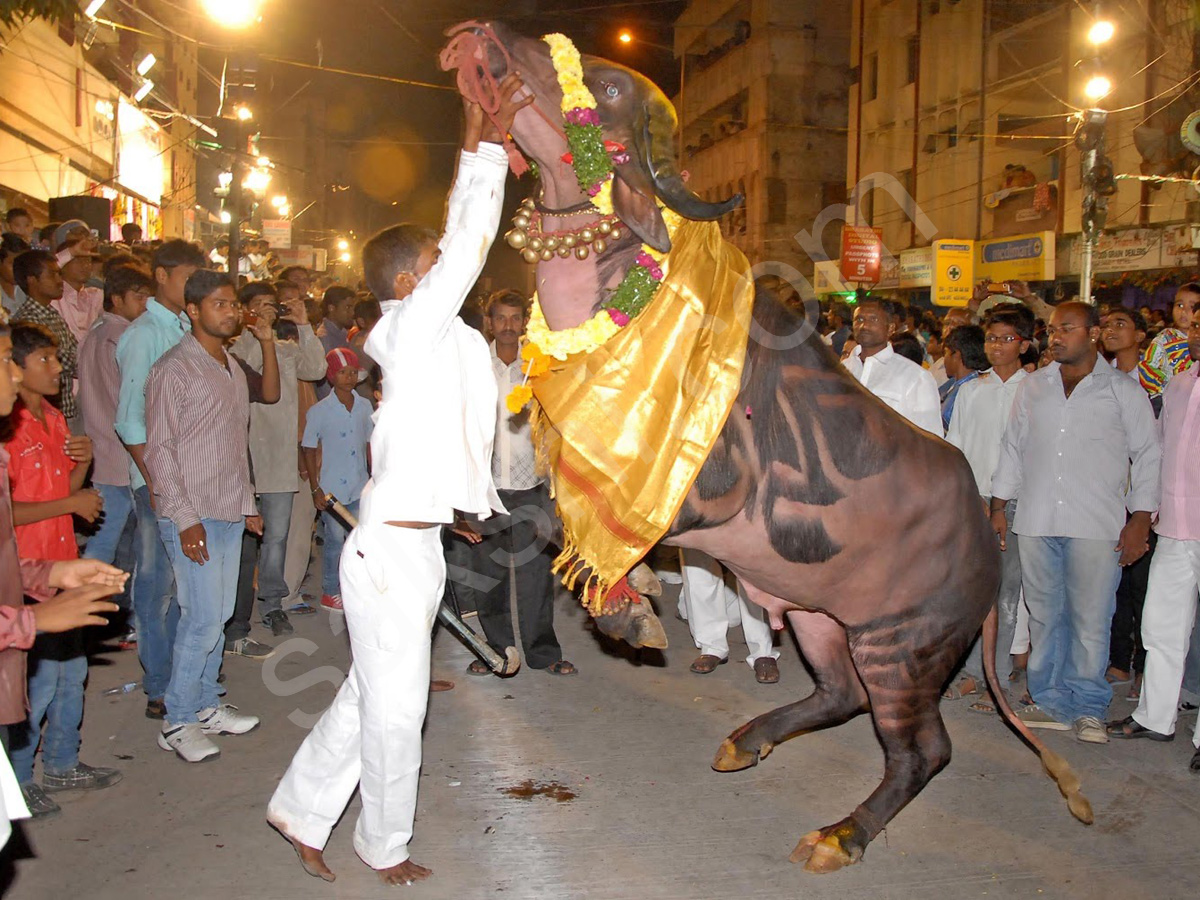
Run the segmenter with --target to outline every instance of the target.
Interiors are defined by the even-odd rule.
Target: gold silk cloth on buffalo
[[[753,281],[746,256],[723,239],[716,223],[683,221],[675,232],[662,283],[650,304],[617,334],[592,352],[572,356],[531,382],[537,405],[534,416],[539,459],[549,466],[552,490],[564,528],[564,550],[555,563],[555,570],[568,567],[563,579],[571,588],[584,568],[588,569],[584,602],[594,614],[606,593],[667,533],[723,426],[739,391],[753,305]]]

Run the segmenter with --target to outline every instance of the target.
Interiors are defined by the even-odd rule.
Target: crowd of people
[[[999,297],[982,281],[967,307],[948,310],[940,320],[928,312],[867,295],[855,304],[833,303],[822,312],[823,337],[865,387],[914,425],[945,439],[964,453],[1001,550],[1002,572],[998,600],[999,645],[997,671],[1021,720],[1030,727],[1074,732],[1081,742],[1104,743],[1111,739],[1173,740],[1178,712],[1195,710],[1200,688],[1200,644],[1194,632],[1200,576],[1200,470],[1194,450],[1200,445],[1199,393],[1195,391],[1200,353],[1200,283],[1179,286],[1169,311],[1067,301],[1052,307],[1022,283],[1008,285]],[[943,695],[947,701],[972,697],[971,709],[993,713],[978,642]],[[1118,686],[1138,705],[1130,715],[1105,724],[1106,714]],[[1188,767],[1200,774],[1200,749]],[[1200,748],[1200,726],[1192,741]]]
[[[228,243],[206,249],[178,238],[143,244],[137,225],[123,228],[124,244],[100,246],[82,221],[36,227],[28,212],[10,209],[0,247],[0,413],[7,421],[0,461],[0,554],[13,574],[0,591],[0,732],[24,805],[35,818],[59,813],[55,792],[109,788],[122,773],[83,762],[80,755],[89,627],[126,610],[122,645],[137,651],[156,742],[190,764],[219,756],[218,737],[245,734],[260,719],[224,701],[223,655],[267,659],[296,616],[324,610],[347,618],[353,663],[337,697],[297,752],[267,809],[268,820],[292,845],[309,875],[334,880],[321,851],[357,785],[364,805],[354,836],[357,853],[391,885],[429,877],[408,857],[430,673],[430,630],[447,587],[447,556],[482,577],[470,593],[487,643],[501,655],[513,641],[512,590],[527,666],[562,677],[577,673],[555,635],[550,555],[521,552],[536,543],[536,521],[550,504],[526,414],[509,411],[502,398],[522,380],[521,349],[530,315],[529,298],[508,289],[489,296],[481,311],[486,338],[461,315],[497,230],[507,163],[500,125],[528,101],[507,100],[491,122],[472,103],[443,235],[405,224],[383,230],[363,247],[364,283],[358,288],[322,282],[301,266],[273,270],[268,247],[253,241],[238,273],[228,275]],[[1173,739],[1178,712],[1196,698],[1200,659],[1192,641],[1200,567],[1199,390],[1200,284],[1181,286],[1167,320],[1155,310],[1065,302],[1052,307],[1019,282],[997,296],[981,283],[969,306],[943,315],[868,295],[823,309],[823,338],[865,388],[912,423],[962,450],[1001,552],[998,674],[1029,727],[1073,731],[1079,740]],[[778,654],[764,617],[713,559],[691,551],[682,556],[680,611],[700,652],[690,671],[705,676],[729,659],[728,628],[741,626],[756,681],[779,682]],[[994,711],[977,645],[943,695]],[[323,547],[321,597],[302,594],[316,538]],[[1138,706],[1128,717],[1103,721],[1118,684]],[[469,674],[490,675],[484,662],[472,662]]]

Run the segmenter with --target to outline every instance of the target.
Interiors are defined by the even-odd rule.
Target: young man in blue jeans
[[[259,720],[220,703],[217,682],[223,655],[223,627],[234,611],[243,529],[262,534],[262,521],[255,508],[248,458],[249,395],[246,375],[224,348],[240,327],[241,313],[232,282],[224,273],[199,269],[185,286],[185,310],[191,322],[191,330],[153,366],[147,379],[146,400],[147,439],[144,460],[153,485],[160,532],[174,571],[180,612],[159,746],[194,764],[219,755],[220,749],[209,736],[215,734],[242,734],[258,726]]]
[[[188,332],[189,322],[184,311],[184,287],[191,274],[208,263],[200,246],[181,240],[170,240],[156,249],[151,266],[156,295],[148,300],[145,313],[132,323],[118,339],[116,356],[120,377],[117,414],[113,427],[132,458],[130,477],[137,525],[136,550],[137,562],[131,589],[138,634],[138,655],[145,672],[143,687],[148,699],[145,714],[150,719],[162,719],[165,709],[164,696],[171,673],[171,654],[179,615],[171,566],[159,531],[157,518],[151,499],[152,488],[144,460],[146,445],[145,389],[149,369]]]
[[[362,490],[369,479],[370,459],[370,442],[373,426],[371,404],[354,390],[366,374],[360,370],[358,356],[348,348],[337,348],[326,354],[327,378],[333,390],[308,411],[302,443],[307,471],[320,473],[312,487],[314,502],[321,511],[324,528],[324,562],[322,607],[334,611],[342,611],[339,565],[342,549],[349,530],[329,509],[326,497],[330,493],[357,517]]]

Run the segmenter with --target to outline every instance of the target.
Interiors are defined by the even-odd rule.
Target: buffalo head
[[[671,249],[667,231],[655,199],[687,219],[714,220],[738,206],[743,199],[740,193],[720,203],[706,202],[685,186],[675,151],[676,113],[670,101],[653,82],[631,69],[598,57],[582,56],[584,82],[594,96],[605,139],[627,147],[628,160],[615,166],[612,196],[614,212],[642,241],[663,252]],[[487,65],[497,82],[512,68],[520,72],[527,88],[535,94],[534,104],[518,113],[511,134],[522,151],[538,163],[545,206],[559,210],[583,203],[589,198],[579,186],[572,167],[561,160],[568,147],[562,132],[562,94],[546,42],[518,35],[499,23],[478,26],[476,32],[487,41]]]

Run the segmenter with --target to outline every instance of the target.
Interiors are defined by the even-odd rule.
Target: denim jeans
[[[231,522],[203,519],[208,560],[201,565],[184,556],[177,526],[169,519],[159,519],[162,540],[168,549],[177,583],[180,615],[174,648],[171,678],[165,695],[166,721],[172,725],[196,723],[199,711],[217,706],[219,694],[217,681],[223,654],[223,628],[234,609],[244,521]]]
[[[1114,540],[1096,540],[1061,537],[1020,536],[1023,588],[1030,615],[1031,650],[1027,678],[1031,698],[1048,713],[1067,724],[1084,715],[1104,719],[1113,692],[1105,677],[1109,659],[1109,644],[1120,568]]]
[[[259,612],[264,619],[268,613],[281,609],[283,598],[288,595],[288,587],[284,578],[284,568],[294,492],[259,494],[260,514],[263,520],[263,533],[259,550],[257,572],[257,592]]]
[[[322,513],[324,541],[323,568],[323,593],[332,596],[340,595],[341,591],[339,569],[341,554],[349,529],[334,515],[327,511]],[[357,517],[360,501],[344,504],[351,514]]]
[[[172,672],[172,654],[180,612],[175,593],[175,581],[170,559],[165,548],[156,515],[150,503],[149,489],[143,485],[134,491],[134,498],[138,529],[137,538],[137,565],[134,572],[132,595],[138,634],[138,655],[145,673],[143,685],[149,700],[163,699]]]
[[[132,572],[137,559],[131,541],[126,538],[127,527],[133,514],[134,498],[129,486],[106,485],[97,483],[92,486],[102,496],[104,512],[98,528],[88,539],[82,554],[82,558],[98,560]],[[112,599],[117,602],[126,610],[130,609],[130,588],[128,584],[121,594]]]
[[[997,679],[1002,689],[1006,689],[1012,669],[1011,649],[1015,633],[1022,584],[1020,539],[1012,530],[1017,504],[1017,500],[1009,500],[1005,508],[1006,521],[1008,526],[1007,549],[1001,552],[1001,579],[997,597],[998,631],[995,663]],[[982,652],[982,635],[976,640],[963,666],[963,671],[981,684],[984,680]]]
[[[29,718],[23,723],[12,726],[12,742],[10,757],[14,772],[22,785],[33,782],[34,756],[42,736],[43,769],[52,774],[63,774],[79,763],[80,728],[83,714],[84,689],[88,668],[80,631],[61,634],[43,634],[38,637],[28,657],[28,690],[30,706]],[[41,725],[44,717],[47,722],[43,737]]]

